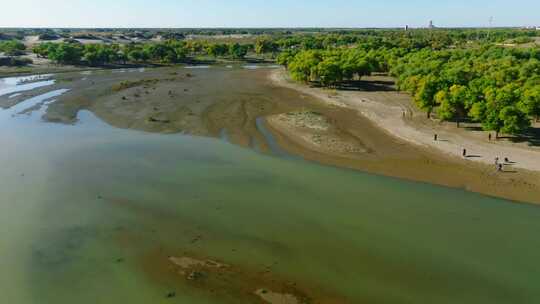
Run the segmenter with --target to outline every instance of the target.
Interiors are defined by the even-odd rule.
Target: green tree
[[[293,60],[296,53],[288,50],[280,53],[277,58],[276,61],[279,65],[282,65],[288,68],[290,62]]]
[[[229,51],[229,49],[227,45],[225,44],[210,44],[206,46],[206,51],[208,55],[215,57],[221,57],[227,55],[227,54]]]
[[[320,62],[319,62],[315,69],[315,75],[320,81],[323,86],[334,86],[343,80],[343,75],[339,58],[335,57],[329,57]]]
[[[502,125],[500,131],[504,133],[511,134],[518,134],[522,132],[527,129],[530,125],[530,121],[525,113],[521,111],[515,106],[507,106],[502,109],[499,114],[499,119]]]
[[[48,51],[48,58],[58,63],[67,64],[76,64],[80,63],[82,57],[83,51],[83,46],[77,43],[60,43],[58,44],[53,44],[49,45]]]
[[[292,78],[297,81],[306,82],[310,81],[315,77],[312,77],[315,71],[314,70],[322,59],[319,52],[310,50],[311,51],[301,51],[293,58],[289,64],[289,70]]]
[[[435,96],[439,90],[439,84],[436,77],[430,75],[423,78],[419,81],[418,88],[415,97],[416,104],[422,109],[427,110],[427,117],[430,118],[433,110],[436,105]]]
[[[12,41],[8,41],[0,42],[0,52],[4,52],[7,56],[18,56],[23,54],[26,47],[23,43],[17,40],[10,40]]]
[[[341,66],[343,77],[346,79],[352,79],[355,77],[360,77],[371,74],[373,69],[365,52],[357,49],[348,51],[342,54],[341,61]]]
[[[271,40],[270,38],[266,37],[258,39],[257,40],[255,44],[255,52],[260,55],[270,53],[274,53],[278,51],[279,49],[278,45]]]
[[[128,59],[137,62],[144,61],[148,60],[148,57],[146,53],[141,49],[132,49],[128,54]]]
[[[534,117],[537,121],[540,116],[540,84],[534,86],[525,88],[522,100],[520,101],[518,105],[523,112],[528,114],[529,116]]]
[[[238,43],[234,43],[229,46],[229,54],[232,58],[237,59],[242,59],[246,56],[248,51],[248,47],[245,45],[241,45]]]
[[[498,137],[499,133],[502,132],[510,134],[516,134],[524,130],[530,123],[527,117],[527,115],[516,106],[518,100],[520,100],[519,89],[515,84],[509,84],[501,88],[490,87],[485,90],[485,100],[486,100],[484,113],[479,117],[485,130],[492,130],[496,132],[496,136]]]
[[[82,59],[90,65],[101,65],[111,63],[116,61],[120,58],[119,53],[120,53],[118,45],[91,44],[84,46]]]
[[[32,51],[34,53],[39,57],[42,58],[47,58],[49,53],[49,48],[50,50],[51,43],[41,43],[33,46]]]

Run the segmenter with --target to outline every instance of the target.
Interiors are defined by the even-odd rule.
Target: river
[[[227,284],[221,285],[222,295],[216,296],[202,285],[193,285],[180,278],[175,283],[151,272],[153,252],[160,251],[163,256],[190,254],[207,257],[246,269],[269,269],[275,276],[333,295],[344,303],[540,303],[540,265],[537,260],[540,255],[540,208],[453,189],[320,165],[295,158],[269,155],[230,144],[226,140],[175,134],[165,135],[115,128],[97,119],[90,111],[79,111],[77,124],[69,125],[43,122],[40,117],[46,104],[65,91],[54,91],[11,109],[0,110],[0,179],[0,270],[0,281],[3,302],[12,304],[55,303],[253,303],[253,299],[226,292]],[[22,108],[42,104],[41,108],[30,113],[17,115]],[[5,89],[10,95],[17,90]],[[166,297],[173,290],[175,297]]]

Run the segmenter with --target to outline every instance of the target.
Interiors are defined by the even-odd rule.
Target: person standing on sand
[[[463,149],[462,156],[465,157],[467,156],[467,150],[465,149]]]
[[[490,142],[492,139],[492,135],[490,132],[488,136],[489,140]]]
[[[434,141],[438,141],[438,134],[435,134],[434,137]]]
[[[495,160],[495,165],[498,166],[499,164],[499,157],[496,157]]]

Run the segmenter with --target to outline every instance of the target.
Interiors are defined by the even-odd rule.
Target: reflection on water
[[[3,302],[13,304],[56,303],[253,303],[252,298],[236,299],[227,294],[217,297],[195,284],[180,279],[174,283],[156,270],[167,256],[189,253],[207,257],[263,273],[268,271],[285,280],[343,297],[349,303],[535,303],[540,301],[540,266],[537,261],[540,251],[537,233],[540,229],[540,208],[520,205],[467,192],[316,165],[301,161],[270,157],[219,140],[180,135],[161,135],[113,128],[100,121],[90,111],[79,111],[77,124],[67,125],[33,122],[10,115],[40,102],[35,98],[8,110],[0,111],[1,164],[0,203],[0,281]],[[41,102],[53,99],[62,92],[54,91],[40,97]],[[264,124],[258,120],[259,130],[264,133]],[[276,142],[266,133],[267,143]],[[173,299],[166,297],[172,291],[176,292]]]
[[[58,89],[30,98],[11,107],[3,113],[8,113],[12,115],[21,114],[22,112],[31,111],[38,106],[41,108],[48,103],[55,101],[52,99],[57,97],[70,90],[64,89]],[[45,113],[41,110],[41,114]]]
[[[0,96],[26,91],[32,90],[38,88],[53,85],[55,82],[55,80],[43,80],[53,76],[50,74],[43,75],[27,76],[18,77],[0,78]]]
[[[245,69],[266,69],[270,68],[275,69],[275,68],[279,68],[282,67],[278,65],[260,64],[255,64],[251,65],[243,65],[242,67]]]
[[[259,132],[263,135],[268,146],[272,154],[285,158],[294,159],[294,158],[298,159],[299,158],[291,155],[281,148],[270,131],[266,128],[265,123],[264,117],[260,117],[256,119],[256,125]]]
[[[208,69],[211,67],[208,65],[188,65],[190,66],[186,66],[183,68],[190,69]]]

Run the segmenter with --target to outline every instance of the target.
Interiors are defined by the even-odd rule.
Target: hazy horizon
[[[51,0],[45,3],[38,0],[22,0],[3,4],[0,13],[0,27],[5,28],[396,28],[408,25],[412,27],[425,27],[431,19],[437,27],[490,27],[489,19],[493,17],[492,27],[516,27],[540,25],[540,1],[524,0],[509,1],[497,0],[487,1],[481,0],[476,2],[461,0],[436,2],[424,0],[414,0],[406,1],[391,0],[375,3],[363,0],[353,1],[337,0],[330,4],[320,0],[300,0],[293,3],[284,0],[268,1],[254,0],[250,1],[236,0],[227,1],[207,0],[186,0],[180,1],[166,0],[150,4],[141,0],[118,0],[114,1],[96,0],[90,3],[85,1]]]

